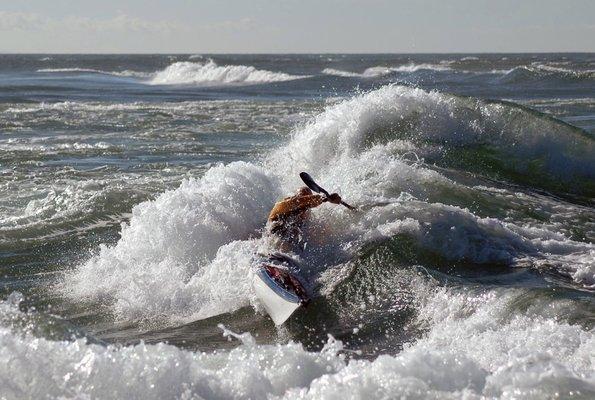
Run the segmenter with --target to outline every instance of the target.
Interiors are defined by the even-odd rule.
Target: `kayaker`
[[[307,187],[301,187],[295,195],[283,199],[275,204],[268,217],[267,231],[275,237],[279,239],[279,250],[284,251],[291,251],[303,248],[304,243],[302,235],[302,228],[304,223],[309,217],[310,209],[318,206],[327,201],[336,204],[341,204],[341,197],[336,193],[326,196],[315,194]]]

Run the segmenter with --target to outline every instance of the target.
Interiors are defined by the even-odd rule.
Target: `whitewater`
[[[187,399],[348,398],[590,398],[595,396],[595,297],[595,161],[591,62],[587,55],[564,61],[556,55],[503,57],[499,55],[373,56],[121,56],[80,56],[73,65],[69,59],[32,57],[27,71],[0,70],[0,84],[11,85],[16,74],[40,91],[32,101],[8,94],[0,108],[0,192],[0,267],[3,273],[0,308],[0,394],[4,398],[183,398]],[[271,250],[262,234],[268,213],[275,202],[300,187],[300,171],[308,171],[322,185],[358,207],[357,213],[327,204],[315,209],[305,232],[307,246],[299,256],[314,302],[279,329],[274,327],[253,292],[254,254]],[[525,97],[514,95],[529,84],[536,92]]]
[[[296,76],[284,73],[257,69],[253,66],[237,65],[219,65],[211,59],[205,62],[182,61],[173,63],[162,70],[151,72],[146,72],[129,70],[119,71],[108,71],[86,68],[43,68],[36,71],[42,73],[87,73],[109,75],[119,77],[127,77],[144,78],[145,83],[155,85],[218,85],[241,84],[253,84],[285,81],[303,78],[308,76]]]

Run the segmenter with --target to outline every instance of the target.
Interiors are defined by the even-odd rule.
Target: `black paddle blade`
[[[327,197],[331,196],[330,195],[326,190],[318,185],[309,174],[305,172],[301,172],[299,175],[303,182],[313,191],[317,193],[322,193]],[[341,204],[351,210],[356,210],[356,208],[348,204],[341,200]]]
[[[317,193],[322,193],[328,197],[329,193],[323,188],[318,185],[309,174],[305,172],[301,172],[299,175],[303,182],[313,191]]]

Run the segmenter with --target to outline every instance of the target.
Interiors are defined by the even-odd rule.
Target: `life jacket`
[[[310,212],[309,209],[322,204],[323,198],[318,195],[306,195],[302,196],[296,196],[288,197],[275,204],[269,216],[268,231],[272,234],[279,237],[285,242],[294,244],[298,244],[303,241],[302,232],[303,223],[307,220]]]

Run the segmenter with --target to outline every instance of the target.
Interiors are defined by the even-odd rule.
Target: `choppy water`
[[[595,396],[595,54],[499,55],[72,55],[0,55],[0,360],[0,398],[390,398],[591,398]],[[326,204],[315,210],[303,259],[304,273],[317,297],[308,309],[277,330],[257,302],[250,286],[252,253],[267,247],[260,237],[268,212],[277,199],[296,190],[302,169],[309,172],[323,185],[361,209],[356,213]]]

